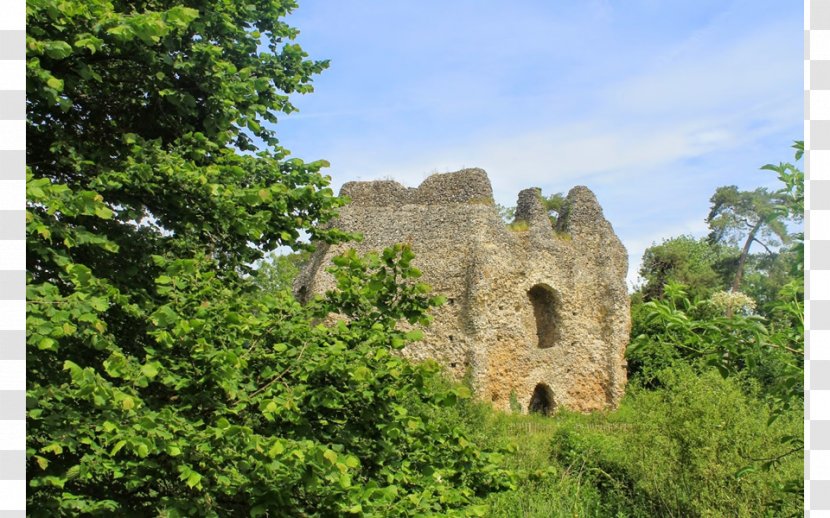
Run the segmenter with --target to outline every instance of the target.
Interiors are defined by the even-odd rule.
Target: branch
[[[771,254],[774,254],[774,252],[765,244],[761,241],[755,237],[754,238],[753,236],[752,241],[756,242],[766,249],[767,252]]]
[[[251,394],[249,397],[251,399],[260,394],[274,383],[280,380],[283,376],[289,372],[291,366],[289,366],[279,374],[273,378],[264,385]],[[307,347],[308,343],[305,343],[302,348],[296,360],[298,363],[302,358],[303,354]]]
[[[746,457],[750,460],[757,462],[776,462],[781,459],[794,453],[798,452],[803,451],[803,447],[799,446],[777,456],[766,458],[760,458]]]
[[[791,348],[785,345],[779,344],[777,344],[773,342],[766,342],[769,346],[786,350],[794,354],[800,355],[804,356],[804,352],[796,349]]]

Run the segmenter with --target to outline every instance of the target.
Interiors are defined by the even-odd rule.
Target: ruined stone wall
[[[333,246],[321,245],[297,280],[296,287],[302,294],[321,293],[333,286],[333,278],[323,270],[333,256],[352,246],[360,252],[378,250],[398,242],[409,243],[417,257],[412,263],[424,272],[423,280],[449,300],[436,314],[422,341],[408,346],[403,353],[413,359],[435,358],[458,380],[469,370],[477,396],[491,402],[496,408],[507,410],[512,393],[525,409],[548,410],[559,405],[585,411],[617,406],[625,386],[624,352],[629,335],[629,304],[626,287],[627,254],[590,190],[578,186],[569,191],[565,210],[553,230],[536,188],[520,192],[515,218],[527,222],[526,230],[511,230],[498,215],[485,171],[470,169],[430,177],[417,188],[406,188],[392,181],[350,182],[340,190],[353,201],[341,209],[337,227],[364,234],[364,241]]]

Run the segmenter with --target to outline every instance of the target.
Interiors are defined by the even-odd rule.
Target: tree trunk
[[[751,244],[755,238],[755,236],[763,223],[763,219],[759,219],[759,220],[750,231],[742,249],[737,268],[736,274],[731,287],[731,291],[735,292],[739,291],[745,265]]]

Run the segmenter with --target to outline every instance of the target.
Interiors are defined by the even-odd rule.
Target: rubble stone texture
[[[302,298],[331,289],[335,282],[325,270],[332,257],[352,247],[365,254],[401,242],[410,244],[417,258],[412,263],[423,271],[423,280],[448,299],[437,312],[422,341],[408,345],[403,354],[415,360],[431,358],[442,363],[458,381],[469,373],[476,395],[501,410],[509,410],[511,397],[522,406],[522,410],[548,413],[559,405],[582,412],[616,407],[623,395],[626,378],[624,354],[630,331],[629,299],[626,290],[627,252],[604,215],[592,191],[581,185],[568,192],[566,206],[553,229],[537,189],[526,189],[519,194],[515,225],[506,225],[498,214],[487,175],[482,169],[469,169],[430,176],[417,188],[407,188],[394,181],[349,182],[340,191],[352,201],[342,209],[335,225],[343,230],[363,233],[363,242],[328,246],[321,243],[294,286]]]

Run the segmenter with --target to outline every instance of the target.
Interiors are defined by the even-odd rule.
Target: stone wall
[[[407,188],[393,181],[349,182],[340,191],[353,200],[340,211],[337,227],[364,234],[363,242],[320,246],[294,286],[302,295],[321,293],[333,286],[333,278],[323,270],[333,256],[352,246],[360,252],[380,249],[398,242],[410,243],[417,258],[412,262],[425,273],[422,279],[447,298],[447,304],[438,310],[423,340],[408,346],[403,353],[414,360],[432,358],[442,363],[457,380],[470,371],[476,395],[503,410],[509,409],[511,393],[528,410],[548,411],[558,406],[585,411],[615,407],[622,396],[626,380],[624,358],[630,327],[629,301],[626,287],[627,255],[592,192],[581,185],[570,190],[563,213],[553,229],[536,188],[520,192],[515,218],[527,222],[526,230],[513,230],[499,218],[486,172],[477,168],[430,176],[417,188]]]

